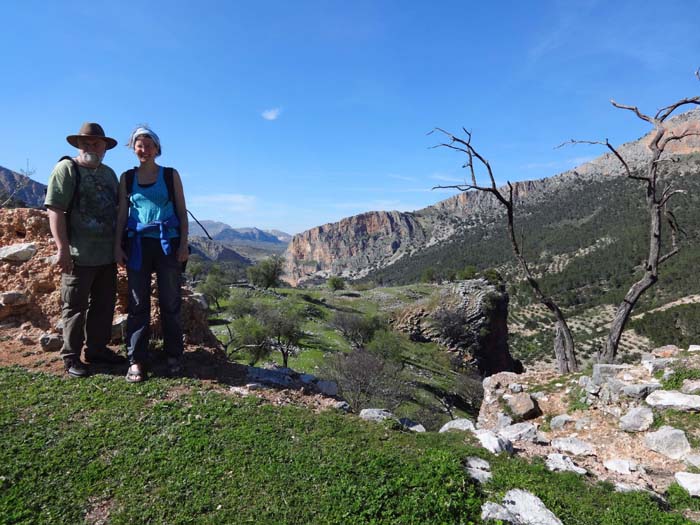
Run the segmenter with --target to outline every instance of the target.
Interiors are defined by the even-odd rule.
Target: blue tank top
[[[169,200],[167,186],[164,179],[164,170],[162,166],[159,166],[158,175],[155,183],[147,186],[141,186],[138,182],[138,171],[135,172],[133,180],[132,191],[130,196],[129,217],[135,219],[138,223],[147,224],[157,221],[164,221],[175,215],[174,207],[174,203]],[[180,233],[178,228],[166,228],[165,235],[166,238],[172,238],[179,237]],[[152,231],[145,231],[142,236],[153,238],[160,238],[160,234],[158,230]]]

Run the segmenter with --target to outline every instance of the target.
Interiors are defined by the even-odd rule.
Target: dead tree
[[[673,213],[668,207],[671,198],[685,192],[673,188],[671,181],[660,180],[659,166],[665,160],[661,158],[668,143],[681,140],[687,137],[700,135],[700,129],[688,127],[676,134],[668,129],[666,122],[671,115],[680,108],[692,105],[700,105],[700,96],[680,100],[669,106],[662,108],[652,117],[642,113],[637,107],[624,105],[611,100],[611,104],[616,108],[631,111],[639,118],[655,127],[648,147],[651,152],[651,157],[643,169],[634,172],[622,155],[607,141],[582,141],[572,140],[564,144],[599,144],[609,149],[621,163],[627,178],[642,182],[645,187],[647,211],[649,215],[649,239],[647,256],[643,263],[644,275],[632,285],[616,310],[606,342],[598,361],[604,363],[614,363],[622,333],[634,307],[641,295],[657,282],[660,266],[679,252],[678,237],[680,230]],[[663,246],[662,229],[664,217],[669,227],[671,245],[666,253],[662,253]],[[700,79],[699,72],[695,74]]]
[[[555,319],[555,330],[554,351],[560,373],[569,373],[578,371],[578,366],[575,355],[573,338],[563,313],[555,301],[550,297],[544,294],[533,274],[523,254],[521,246],[516,237],[514,211],[513,187],[511,183],[507,182],[508,191],[506,196],[496,185],[495,180],[490,164],[471,144],[472,134],[465,129],[466,139],[459,138],[439,127],[429,133],[438,131],[448,136],[451,142],[439,144],[433,147],[444,147],[462,152],[467,155],[467,162],[462,166],[470,170],[471,184],[467,183],[462,185],[438,186],[434,188],[452,188],[461,191],[476,190],[492,194],[495,198],[506,210],[508,236],[516,259],[536,297],[553,315]],[[478,185],[474,163],[475,158],[486,169],[490,182],[489,186]]]

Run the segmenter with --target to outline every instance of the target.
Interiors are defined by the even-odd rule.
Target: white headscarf
[[[149,128],[144,126],[138,126],[131,134],[127,146],[131,149],[133,149],[137,138],[140,136],[148,136],[153,140],[156,145],[158,150],[156,156],[160,156],[162,152],[160,140],[157,134]]]

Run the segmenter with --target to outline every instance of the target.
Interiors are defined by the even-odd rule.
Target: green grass
[[[473,447],[467,433],[421,434],[402,432],[331,411],[317,414],[303,408],[271,406],[255,399],[244,399],[219,393],[192,380],[154,379],[140,385],[128,385],[120,377],[96,376],[80,381],[4,368],[0,370],[0,514],[0,523],[81,524],[94,504],[110,509],[111,524],[150,523],[363,524],[367,523],[478,524],[482,502],[498,500],[508,488],[524,488],[537,494],[567,525],[687,524],[679,515],[662,511],[648,496],[616,494],[607,485],[591,485],[582,477],[550,473],[540,464],[493,456]],[[482,488],[468,480],[462,462],[471,454],[487,458],[493,465],[494,480]]]

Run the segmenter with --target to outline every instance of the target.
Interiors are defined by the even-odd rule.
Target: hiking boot
[[[87,377],[89,375],[89,371],[85,363],[84,363],[77,357],[68,357],[64,359],[64,368],[66,372],[70,377],[81,378]]]
[[[88,362],[93,363],[122,364],[126,362],[126,358],[111,350],[105,347],[98,349],[85,349],[85,358]]]

